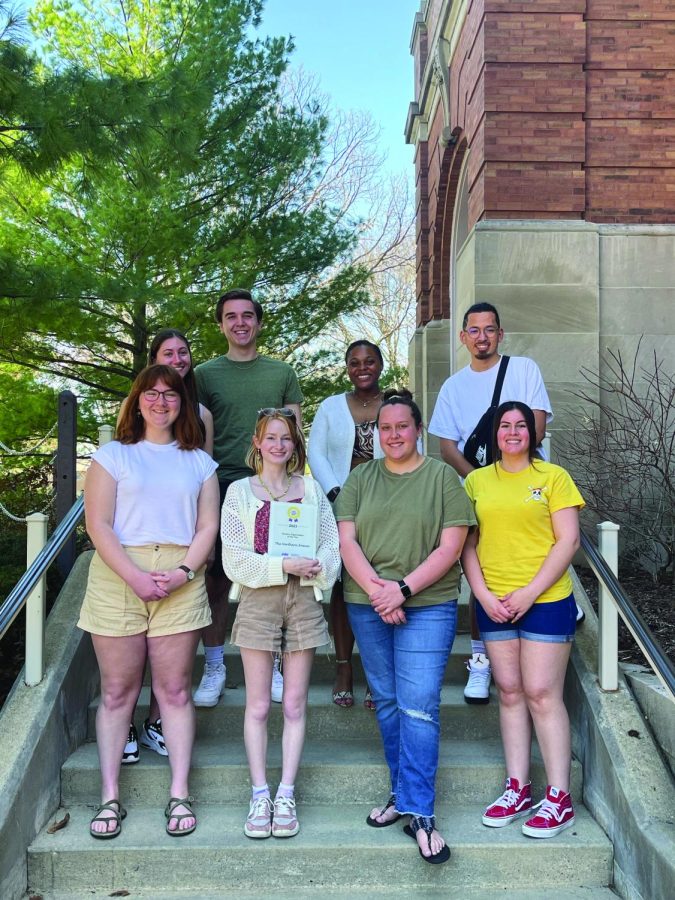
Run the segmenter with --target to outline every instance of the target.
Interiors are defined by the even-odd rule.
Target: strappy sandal
[[[125,818],[127,814],[126,810],[122,807],[118,799],[113,799],[105,803],[102,803],[96,810],[94,817],[90,820],[90,833],[93,838],[100,839],[109,839],[117,837],[121,831],[121,821]],[[112,821],[116,821],[116,828],[112,831],[97,832],[92,830],[91,826],[98,821],[104,822],[108,824]],[[114,816],[101,816],[100,813],[104,810],[108,810],[112,812]]]
[[[379,828],[387,827],[394,824],[401,818],[401,814],[397,814],[393,819],[381,822],[369,815],[366,820],[366,822],[370,827]],[[387,802],[377,815],[382,815],[389,809],[395,806],[396,798],[394,794],[391,794]]]
[[[365,709],[372,711],[375,711],[376,705],[373,699],[371,691],[369,687],[367,687],[363,703]]]
[[[416,834],[421,829],[426,833],[429,849],[431,849],[431,836],[436,827],[435,822],[435,817],[419,816],[411,816],[410,823],[404,827],[404,832],[417,842]],[[439,864],[444,863],[449,860],[451,854],[450,849],[446,843],[437,853],[430,856],[425,856],[418,844],[419,854],[425,862],[432,864]]]
[[[171,797],[165,809],[165,816],[167,820],[166,831],[170,836],[183,836],[192,833],[196,827],[196,823],[188,828],[180,829],[180,824],[184,818],[195,818],[191,805],[194,801],[194,797],[179,798]],[[188,813],[178,814],[174,812],[175,808],[180,805],[185,806],[189,811]],[[171,819],[176,819],[176,827],[173,831],[169,829],[169,823]]]
[[[338,691],[334,690],[332,694],[333,703],[338,706],[344,708],[351,708],[354,704],[353,690],[342,690]],[[344,660],[336,659],[336,665],[344,665],[352,663],[350,659]]]

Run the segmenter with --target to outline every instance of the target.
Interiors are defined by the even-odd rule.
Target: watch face
[[[195,573],[191,570],[187,572],[187,577],[188,581],[192,581],[194,579],[195,575]]]

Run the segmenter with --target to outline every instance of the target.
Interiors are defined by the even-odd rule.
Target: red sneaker
[[[549,838],[555,836],[567,828],[573,825],[575,821],[575,817],[570,794],[549,785],[546,791],[546,796],[539,806],[535,815],[524,823],[522,827],[523,834],[536,838]]]
[[[513,778],[507,778],[504,793],[492,804],[485,811],[482,818],[483,824],[490,827],[501,827],[509,824],[514,820],[530,813],[532,809],[531,786],[529,782],[521,788],[517,779]]]

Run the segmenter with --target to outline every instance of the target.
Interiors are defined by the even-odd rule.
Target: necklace
[[[361,401],[356,395],[355,391],[352,391],[352,396],[355,401],[361,404],[364,409],[370,404],[378,399],[382,396],[382,392],[380,391],[373,397],[372,397],[366,401]]]
[[[269,496],[273,501],[277,501],[286,496],[290,488],[292,480],[292,476],[288,475],[288,481],[285,490],[280,494],[276,496],[274,495],[259,473],[258,477],[260,484],[265,490]]]

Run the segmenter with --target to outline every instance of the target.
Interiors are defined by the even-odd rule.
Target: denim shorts
[[[511,622],[499,623],[490,619],[483,609],[479,601],[476,601],[476,616],[482,639],[486,641],[500,641],[518,639],[523,639],[547,643],[570,643],[574,638],[576,627],[576,605],[574,594],[567,597],[555,602],[535,603],[516,624]]]

